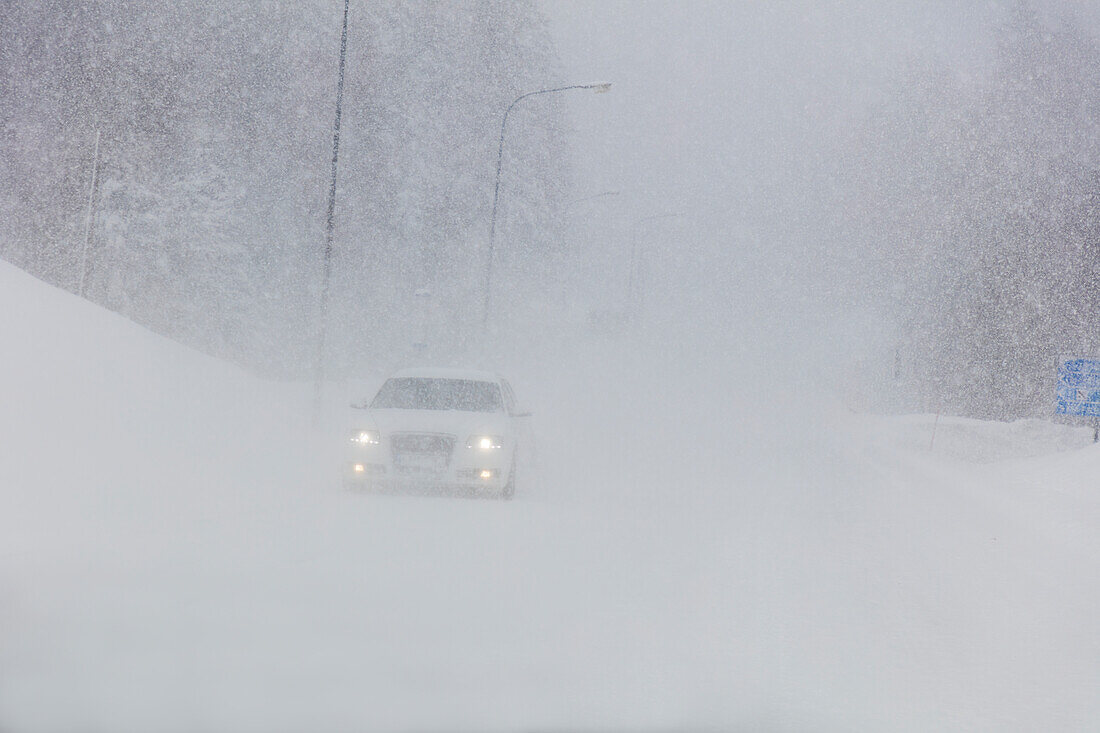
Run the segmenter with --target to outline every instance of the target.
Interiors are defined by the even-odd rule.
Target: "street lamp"
[[[567,209],[573,205],[605,197],[618,196],[621,192],[617,190],[608,190],[595,194],[570,200],[565,205]]]
[[[578,89],[592,90],[596,93],[604,93],[610,91],[611,83],[596,83],[598,84],[574,85],[557,88],[539,90],[522,94],[513,100],[506,110],[502,120],[499,142],[492,213],[489,245],[483,289],[483,325],[488,322],[491,295],[492,271],[494,255],[495,230],[499,196],[504,138],[506,125],[509,114],[518,102],[532,96]]]
[[[631,247],[628,271],[628,280],[627,295],[630,306],[634,306],[634,302],[637,298],[637,316],[640,318],[644,304],[644,295],[642,279],[642,261],[638,247],[637,238],[639,227],[644,223],[656,220],[687,216],[683,212],[661,214],[645,217],[637,220],[633,223],[631,231]],[[639,282],[639,293],[636,299],[634,293],[636,276]]]

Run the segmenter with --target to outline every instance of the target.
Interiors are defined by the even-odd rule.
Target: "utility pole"
[[[345,0],[338,71],[338,78],[333,140],[333,152],[331,164],[331,181],[327,211],[325,240],[323,254],[323,277],[320,298],[320,324],[315,369],[315,422],[319,422],[320,417],[324,370],[327,325],[328,319],[327,315],[330,285],[334,230],[334,220],[337,185],[337,174],[343,90],[344,86],[349,4],[350,0]]]
[[[100,137],[100,130],[97,128],[92,171],[85,224],[84,239],[81,262],[81,270],[78,293],[81,297],[85,297],[86,291],[87,265],[91,234],[91,224],[93,216],[93,205],[97,179]]]

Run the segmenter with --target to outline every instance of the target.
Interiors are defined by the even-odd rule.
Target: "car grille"
[[[438,454],[445,453],[449,456],[453,452],[454,440],[453,436],[430,434],[403,433],[391,436],[391,446],[394,454],[412,453],[417,454]]]
[[[395,470],[402,474],[428,475],[441,473],[448,468],[454,448],[454,437],[449,435],[409,433],[391,435],[390,441]]]

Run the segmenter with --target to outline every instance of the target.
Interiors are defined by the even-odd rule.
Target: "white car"
[[[369,403],[351,406],[358,411],[351,431],[346,480],[348,486],[391,490],[418,489],[444,493],[461,492],[511,499],[515,492],[517,468],[530,445],[529,414],[518,409],[509,382],[490,372],[449,369],[409,369],[392,375]]]

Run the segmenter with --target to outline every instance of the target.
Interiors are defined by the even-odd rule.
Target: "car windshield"
[[[387,380],[371,403],[371,409],[388,409],[452,410],[476,412],[498,412],[502,410],[500,390],[497,383],[473,380],[436,378],[394,378]]]

